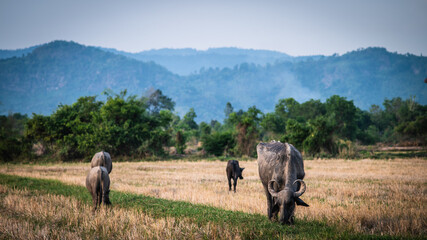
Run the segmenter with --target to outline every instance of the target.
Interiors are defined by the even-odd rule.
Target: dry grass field
[[[307,208],[297,207],[296,218],[300,219],[326,221],[352,231],[368,234],[380,234],[404,236],[427,236],[427,175],[427,160],[416,158],[411,159],[375,160],[305,160],[307,191],[301,198],[311,206]],[[245,168],[243,174],[244,178],[237,183],[237,193],[229,192],[225,171],[226,162],[216,161],[196,161],[127,162],[113,163],[113,169],[110,175],[113,190],[136,193],[173,200],[178,200],[209,205],[228,210],[237,210],[245,212],[266,214],[266,200],[259,180],[256,160],[240,162],[240,166]],[[90,167],[89,163],[66,164],[34,165],[0,165],[0,173],[59,180],[64,182],[83,186]],[[140,231],[147,236],[165,237],[168,232],[135,229],[135,235]],[[14,203],[26,193],[15,192],[2,201]],[[183,234],[195,232],[190,226],[185,226]],[[149,216],[137,216],[135,218],[143,218],[150,224]],[[226,231],[224,237],[232,235]],[[116,236],[120,238],[129,238],[126,236]],[[30,202],[38,199],[26,199]],[[185,238],[185,234],[177,238]]]
[[[83,204],[73,198],[53,195],[34,195],[25,190],[18,190],[0,186],[0,195],[6,195],[0,199],[0,239],[23,239],[27,240],[34,239],[200,239],[209,236],[224,239],[240,239],[239,235],[226,228],[222,228],[213,224],[205,226],[196,225],[185,219],[178,220],[171,217],[160,219],[155,219],[148,215],[135,211],[131,211],[118,208],[110,208],[93,214],[90,206]]]

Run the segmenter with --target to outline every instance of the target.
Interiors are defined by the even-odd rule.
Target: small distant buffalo
[[[300,205],[306,207],[310,206],[300,198],[306,190],[306,185],[302,179],[305,177],[303,160],[299,151],[291,144],[273,141],[269,143],[259,143],[257,147],[259,175],[264,188],[267,200],[267,210],[269,219],[275,218],[280,211],[279,221],[283,224],[293,224],[293,217],[296,205]]]
[[[91,161],[91,168],[98,166],[101,166],[106,168],[108,172],[108,174],[110,174],[112,170],[112,160],[110,154],[107,152],[102,151],[97,153],[93,156],[93,157]]]
[[[243,179],[242,173],[244,169],[245,168],[240,168],[239,163],[237,160],[229,160],[227,164],[226,171],[228,180],[229,190],[230,192],[231,190],[231,179],[235,180],[234,181],[233,185],[234,187],[234,192],[236,192],[237,178]]]
[[[86,181],[86,186],[90,193],[93,201],[94,211],[102,204],[106,205],[110,205],[111,203],[109,199],[109,194],[110,180],[109,175],[105,167],[96,166],[92,168],[87,176]]]

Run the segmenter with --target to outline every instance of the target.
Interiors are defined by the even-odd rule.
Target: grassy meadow
[[[40,165],[30,164],[0,164],[0,238],[26,239],[55,238],[104,238],[125,239],[146,238],[169,239],[189,239],[212,238],[220,239],[277,238],[317,239],[328,238],[427,238],[427,162],[425,158],[409,158],[382,160],[375,159],[353,160],[336,159],[322,160],[305,160],[307,192],[301,197],[311,207],[296,207],[296,224],[292,226],[283,226],[266,218],[266,199],[259,179],[256,160],[241,161],[240,166],[245,168],[243,173],[244,179],[238,181],[236,193],[229,192],[225,171],[226,161],[197,161],[113,162],[113,169],[110,175],[113,207],[101,210],[92,215],[89,194],[84,186],[90,163],[61,163]]]

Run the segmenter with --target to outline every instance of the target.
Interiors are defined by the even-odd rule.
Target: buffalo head
[[[236,175],[236,179],[237,178],[243,179],[242,173],[244,169],[245,168],[241,168],[239,167],[236,169],[238,169],[235,174]]]
[[[273,180],[269,181],[268,188],[269,192],[273,198],[273,204],[277,207],[279,207],[279,221],[283,224],[293,224],[293,216],[295,209],[295,205],[299,205],[303,206],[308,207],[309,205],[299,198],[306,190],[306,185],[303,180],[296,179],[293,184],[300,182],[302,187],[297,191],[293,191],[293,189],[286,187],[282,190],[278,192],[274,190],[273,186],[276,181]]]

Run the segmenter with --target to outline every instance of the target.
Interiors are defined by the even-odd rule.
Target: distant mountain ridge
[[[427,105],[427,85],[423,82],[427,75],[427,58],[408,54],[404,55],[390,52],[383,48],[370,48],[353,51],[340,56],[314,56],[302,58],[295,58],[277,52],[228,48],[214,49],[200,52],[193,49],[170,50],[166,49],[145,52],[143,56],[161,56],[168,61],[178,61],[185,62],[183,56],[190,56],[201,63],[204,57],[213,54],[222,58],[226,56],[239,56],[228,62],[226,67],[205,68],[187,76],[177,75],[157,62],[138,60],[121,52],[93,47],[84,46],[74,42],[56,41],[36,47],[27,53],[0,60],[0,115],[9,112],[34,113],[50,114],[60,103],[71,104],[80,96],[99,95],[106,89],[111,89],[117,93],[126,88],[130,94],[143,95],[149,88],[159,88],[176,102],[176,111],[183,115],[190,107],[194,107],[199,121],[222,120],[224,116],[224,106],[230,101],[235,109],[246,109],[253,105],[265,112],[273,111],[278,99],[292,97],[301,103],[310,99],[319,99],[323,101],[334,94],[346,97],[350,100],[354,100],[355,105],[366,110],[373,104],[381,105],[385,98],[416,96],[416,101]],[[233,63],[237,59],[250,59],[250,54],[277,57],[265,57],[263,62]]]
[[[233,67],[242,63],[252,63],[262,65],[271,64],[277,61],[293,61],[294,58],[286,54],[274,51],[264,50],[241,49],[229,47],[230,48],[211,48],[205,51],[188,48],[182,49],[170,49],[166,48],[162,49],[144,51],[137,53],[131,53],[120,51],[114,49],[100,48],[103,50],[126,56],[138,60],[147,62],[152,61],[157,63],[165,67],[171,71],[180,75],[184,75],[197,74],[200,69],[217,68],[221,69],[227,67]]]
[[[36,45],[38,46],[34,46],[22,49],[10,50],[1,50],[0,48],[0,59],[5,59],[15,57],[21,57],[32,52],[35,49],[41,45]]]
[[[30,53],[23,57],[17,57],[0,60],[0,92],[1,112],[4,113],[10,110],[16,112],[50,114],[60,103],[69,104],[73,102],[80,96],[99,95],[106,89],[111,89],[117,93],[124,89],[128,89],[128,93],[141,95],[148,87],[162,87],[162,82],[155,79],[162,79],[169,83],[174,83],[176,76],[163,67],[154,63],[146,63],[100,50],[94,47],[87,47],[73,42],[55,41],[36,48]]]

